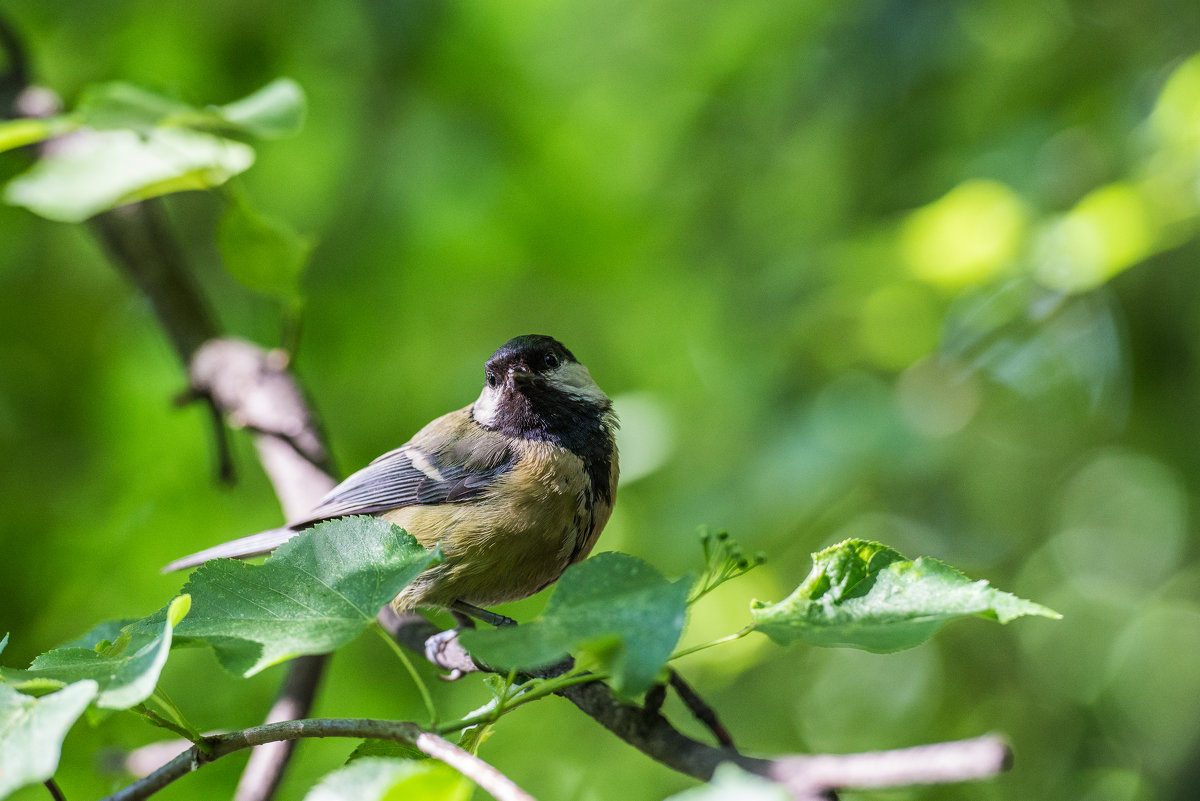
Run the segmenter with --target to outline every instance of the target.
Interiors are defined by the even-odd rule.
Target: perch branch
[[[291,742],[305,738],[339,737],[381,739],[410,744],[430,756],[448,764],[469,778],[499,801],[535,801],[532,797],[492,766],[437,735],[423,730],[415,723],[369,719],[308,719],[278,722],[205,738],[210,753],[206,754],[196,746],[187,749],[154,772],[108,797],[104,801],[137,801],[147,798],[181,777],[218,758],[242,749],[280,742]]]
[[[705,782],[711,779],[716,766],[725,761],[784,785],[796,801],[830,798],[836,789],[894,787],[916,784],[953,783],[991,777],[1008,768],[1012,754],[1002,738],[990,735],[977,738],[895,750],[846,755],[790,755],[769,759],[746,756],[730,747],[715,747],[693,739],[678,731],[652,703],[642,706],[620,700],[600,681],[566,687],[558,693],[633,747],[670,768]],[[379,624],[401,644],[423,655],[440,668],[463,673],[490,670],[474,662],[453,637],[446,637],[438,627],[418,615],[397,615],[388,607],[379,614]],[[569,663],[529,672],[527,677],[550,678],[571,669]],[[701,700],[691,709],[708,708]],[[431,639],[436,640],[436,649],[427,645]]]

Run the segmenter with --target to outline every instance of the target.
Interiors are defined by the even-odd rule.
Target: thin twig
[[[53,778],[49,778],[43,783],[54,801],[66,801],[65,796],[59,786]]]
[[[212,752],[209,757],[194,746],[173,759],[153,773],[137,781],[108,797],[104,801],[137,801],[147,798],[176,780],[209,762],[236,751],[269,743],[310,738],[340,737],[388,740],[412,745],[430,756],[445,762],[473,781],[499,801],[535,801],[532,797],[488,763],[410,722],[369,719],[308,719],[272,723],[206,738]]]
[[[683,678],[675,669],[669,669],[669,684],[677,693],[694,717],[708,728],[722,747],[732,749],[736,746],[730,733],[717,717],[715,712]]]
[[[847,755],[789,755],[767,760],[743,755],[730,746],[715,747],[683,735],[661,713],[653,697],[643,706],[620,700],[603,682],[590,682],[566,687],[557,693],[641,752],[671,768],[703,781],[710,780],[717,765],[729,761],[748,771],[781,782],[796,801],[829,798],[833,789],[863,787],[895,787],[926,783],[952,783],[990,777],[1008,768],[1011,755],[1006,743],[996,735],[906,749]],[[456,640],[419,615],[399,616],[385,608],[378,618],[381,627],[407,648],[426,655],[436,665],[448,670],[496,672],[474,662]],[[525,674],[531,678],[552,678],[570,669],[569,662]],[[425,644],[434,637],[439,645],[433,654]],[[694,709],[708,706],[702,702],[688,705]],[[686,683],[671,683],[677,690]]]

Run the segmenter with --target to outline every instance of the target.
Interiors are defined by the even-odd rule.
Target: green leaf
[[[110,643],[117,639],[125,627],[132,623],[138,622],[138,618],[102,622],[95,625],[87,632],[79,637],[58,646],[60,648],[85,648],[95,650],[99,644]]]
[[[218,243],[228,271],[238,280],[251,289],[293,300],[299,298],[299,280],[312,249],[311,241],[301,236],[284,221],[263,215],[253,208],[240,193],[233,193],[232,201],[227,205],[218,230]]]
[[[250,95],[226,105],[199,109],[181,101],[158,94],[127,82],[111,82],[90,87],[82,96],[73,119],[94,130],[131,130],[143,135],[167,126],[222,133],[236,133],[268,138],[278,138],[296,133],[302,126],[306,112],[306,97],[297,82],[282,77],[268,84]]]
[[[791,797],[784,786],[747,772],[732,763],[724,762],[716,767],[713,777],[708,783],[671,796],[664,801],[788,801]]]
[[[356,747],[346,760],[347,764],[365,757],[392,757],[413,760],[429,759],[430,757],[412,745],[391,740],[371,739],[366,739]]]
[[[248,96],[216,109],[222,118],[230,124],[257,136],[265,138],[277,138],[295,134],[302,127],[307,110],[306,97],[300,85],[288,78],[279,78]]]
[[[155,93],[133,84],[117,81],[90,86],[82,95],[76,109],[76,116],[85,126],[98,131],[127,129],[146,135],[169,119],[183,117],[196,113],[195,109],[187,104]]]
[[[474,784],[446,764],[432,760],[413,760],[390,758],[368,757],[360,759],[327,775],[305,797],[305,801],[381,801],[385,799],[411,801],[469,801]]]
[[[441,556],[422,547],[411,535],[381,519],[359,516],[324,522],[302,532],[283,544],[261,566],[227,559],[212,560],[193,572],[183,591],[192,596],[192,610],[176,631],[177,638],[202,641],[213,647],[221,663],[232,673],[248,676],[298,655],[330,652],[356,637],[406,585]]]
[[[23,691],[39,693],[85,679],[94,680],[99,689],[95,705],[105,709],[126,709],[147,700],[154,691],[171,647],[173,627],[187,614],[190,602],[186,594],[171,601],[164,618],[151,632],[122,632],[111,645],[99,651],[85,647],[61,647],[38,656],[27,670],[0,668],[0,676]]]
[[[97,131],[78,134],[64,147],[56,149],[8,184],[4,196],[5,203],[24,207],[48,219],[69,222],[80,222],[96,214],[121,205],[173,192],[213,188],[249,168],[255,159],[254,150],[247,145],[209,134],[178,128],[157,128],[142,137],[130,130]]]
[[[1023,615],[1059,618],[1053,610],[990,587],[986,581],[973,581],[954,568],[933,558],[923,557],[911,561],[884,545],[862,540],[848,540],[813,555],[814,567],[807,579],[787,598],[775,604],[752,602],[754,627],[782,645],[799,640],[826,647],[852,647],[880,653],[910,648],[922,643],[947,621],[969,615],[1006,622]]]
[[[54,775],[60,759],[62,743],[68,731],[96,695],[98,687],[95,681],[82,680],[43,698],[34,698],[20,693],[6,685],[0,683],[0,798],[6,797],[16,790],[28,784],[45,781]]]
[[[582,664],[610,673],[615,691],[628,697],[649,689],[670,655],[682,632],[691,580],[689,576],[670,583],[646,562],[621,553],[603,553],[569,568],[560,579],[543,615],[530,623],[488,631],[472,630],[460,632],[460,641],[474,655],[493,667],[525,670],[552,664],[571,652]]]

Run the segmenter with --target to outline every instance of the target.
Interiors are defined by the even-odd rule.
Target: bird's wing
[[[293,522],[292,526],[303,526],[329,518],[360,514],[372,514],[396,508],[419,505],[436,505],[465,501],[476,497],[499,476],[511,468],[515,461],[512,457],[493,465],[473,465],[449,458],[447,453],[431,453],[412,442],[380,457],[342,482],[320,501],[301,521]]]
[[[172,562],[164,568],[165,572],[189,568],[214,558],[247,558],[269,553],[303,528],[323,520],[350,515],[373,514],[396,508],[418,505],[435,505],[467,501],[477,497],[494,481],[513,467],[519,457],[502,435],[479,427],[471,419],[468,407],[433,421],[407,444],[382,455],[335,487],[308,514],[284,528],[273,529],[224,543]]]

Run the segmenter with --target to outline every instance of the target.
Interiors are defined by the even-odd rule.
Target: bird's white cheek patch
[[[485,427],[491,427],[495,425],[498,412],[499,392],[491,387],[485,386],[480,396],[473,406],[472,411],[472,417],[476,422]]]

